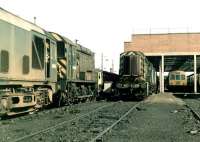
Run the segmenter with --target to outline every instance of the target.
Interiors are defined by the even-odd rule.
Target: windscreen
[[[133,76],[137,76],[140,75],[140,64],[141,66],[140,58],[141,60],[140,56],[136,55],[135,56],[131,56],[131,73]]]
[[[141,65],[140,60],[141,59],[140,56],[136,55],[131,55],[133,56],[124,56],[123,63],[123,75],[127,75],[138,76],[140,73],[140,63]]]

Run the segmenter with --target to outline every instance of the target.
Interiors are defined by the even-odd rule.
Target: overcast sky
[[[108,66],[109,61],[114,60],[115,69],[118,73],[119,55],[123,50],[123,45],[124,41],[129,41],[132,33],[145,33],[170,32],[200,32],[200,4],[199,0],[0,0],[0,7],[1,7],[21,17],[30,21],[33,21],[33,17],[36,16],[38,25],[49,31],[53,31],[61,34],[73,40],[78,39],[80,44],[90,49],[96,53],[96,67],[101,67],[101,52],[104,52],[105,59],[108,58],[108,61],[105,61],[104,66]]]

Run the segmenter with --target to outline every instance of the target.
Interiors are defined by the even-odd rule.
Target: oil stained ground
[[[145,101],[146,103],[131,114],[112,130],[112,133],[109,133],[105,138],[104,136],[104,141],[113,142],[200,142],[200,126],[193,117],[191,113],[185,108],[184,103],[181,99],[178,99],[173,96],[169,94],[165,94],[163,95],[158,95],[152,96]],[[196,132],[193,134],[190,132]]]

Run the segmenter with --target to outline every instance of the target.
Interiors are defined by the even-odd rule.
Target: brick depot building
[[[127,42],[124,42],[124,51],[140,51],[144,53],[151,62],[152,62],[159,73],[160,83],[160,91],[164,93],[164,72],[168,72],[174,70],[182,70],[187,72],[191,72],[191,70],[194,74],[199,73],[196,71],[200,70],[200,33],[167,33],[165,34],[133,34],[131,38],[131,41]],[[196,94],[197,90],[197,85],[196,81],[194,81],[194,91]],[[196,75],[194,75],[194,80],[196,80]]]

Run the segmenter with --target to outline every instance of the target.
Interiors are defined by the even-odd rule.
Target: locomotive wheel
[[[65,104],[66,102],[66,94],[63,92],[60,91],[58,92],[57,93],[53,95],[53,104],[57,107],[59,107]]]
[[[51,101],[48,103],[52,103],[53,101],[53,93],[52,89],[47,89],[49,101]]]

